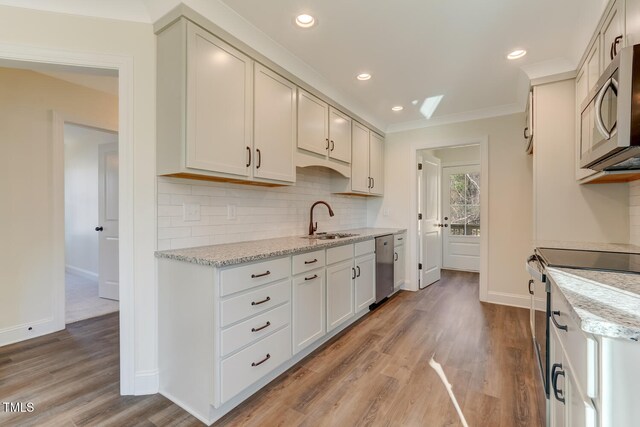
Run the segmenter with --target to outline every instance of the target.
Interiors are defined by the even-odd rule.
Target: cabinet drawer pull
[[[356,266],[357,270],[357,274],[356,277],[360,277],[361,273],[360,267],[358,266]]]
[[[329,144],[329,140],[330,139],[326,138],[326,149],[329,149],[330,143]]]
[[[551,378],[552,380],[552,386],[555,397],[557,400],[564,404],[565,400],[563,390],[559,390],[557,386],[558,376],[565,376],[565,372],[562,368],[562,364],[554,364],[552,368]]]
[[[331,142],[331,146],[330,151],[333,151],[335,147],[334,141],[332,139]]]
[[[257,274],[253,274],[252,273],[251,278],[258,278],[266,276],[271,274],[271,273],[268,269],[265,273]]]
[[[398,261],[398,253],[396,252],[394,252],[394,261]]]
[[[403,240],[403,237],[400,237],[396,240],[400,241]]]
[[[305,281],[313,280],[315,279],[319,277],[317,276],[319,275],[315,274],[314,275],[309,277],[305,277]]]
[[[257,157],[258,157],[257,162],[256,169],[259,169],[261,166],[261,153],[260,149],[256,149]]]
[[[266,324],[260,327],[256,328],[252,328],[251,331],[253,332],[257,332],[262,330],[270,326],[271,325],[270,321],[267,321]]]
[[[316,259],[318,258],[314,259],[310,261],[304,261],[305,266],[306,265],[315,263],[319,260]]]
[[[267,354],[266,357],[258,362],[252,362],[251,366],[254,367],[258,366],[262,364],[271,358],[270,354]]]
[[[551,315],[551,318],[553,323],[556,327],[557,328],[561,330],[568,331],[568,327],[565,325],[560,325],[557,321],[555,317],[556,316],[560,316],[561,314],[559,310],[557,311],[553,311]]]
[[[352,268],[352,279],[355,279],[356,277],[356,269],[354,268]]]
[[[264,298],[266,299],[257,302],[255,301],[252,302],[251,305],[254,306],[262,304],[267,302],[271,300],[271,298],[269,297]]]
[[[373,189],[375,186],[375,180],[372,176],[371,181],[371,188]]]
[[[535,283],[534,280],[530,279],[528,283],[528,290],[530,295],[534,295],[534,291],[532,289],[532,285]]]
[[[249,167],[251,164],[251,159],[252,155],[250,147],[247,146],[246,149],[248,153],[248,160],[246,164],[246,167]]]

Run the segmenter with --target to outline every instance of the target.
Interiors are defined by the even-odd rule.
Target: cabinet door
[[[331,331],[345,321],[354,315],[354,310],[353,281],[355,274],[355,270],[352,259],[351,259],[326,268],[327,280],[326,286],[327,304],[327,331]]]
[[[247,148],[252,148],[252,60],[240,52],[193,24],[188,24],[187,61],[187,96],[186,167],[191,168],[243,176],[248,176],[250,171],[247,165],[248,153]]]
[[[370,155],[369,150],[369,129],[356,122],[352,122],[352,140],[351,175],[351,189],[355,192],[369,193],[370,182],[369,167],[369,159]]]
[[[619,53],[622,48],[625,44],[624,35],[624,14],[621,7],[622,0],[618,0],[613,5],[605,20],[601,30],[602,46],[602,72],[609,65],[617,53]]]
[[[327,154],[329,142],[328,135],[328,104],[312,95],[298,88],[298,135],[297,146],[302,149],[323,155]]]
[[[600,37],[598,36],[595,41],[590,50],[586,58],[585,65],[586,66],[585,71],[587,74],[587,92],[590,92],[595,86],[599,77],[600,77],[602,69],[601,65],[600,44]]]
[[[577,125],[576,146],[575,150],[576,154],[575,161],[576,179],[580,180],[595,173],[595,171],[588,169],[581,169],[580,164],[581,158],[585,151],[589,149],[591,145],[591,132],[592,128],[591,124],[593,119],[591,115],[592,111],[590,108],[585,114],[585,121],[582,120],[582,103],[587,99],[588,91],[588,79],[587,64],[585,63],[578,73],[576,80],[576,109]]]
[[[551,383],[549,388],[550,394],[549,400],[550,410],[550,423],[551,427],[561,427],[568,426],[566,416],[566,371],[567,367],[564,364],[563,352],[555,329],[551,327],[550,334],[550,376],[549,380]],[[554,374],[559,372],[564,372],[564,376],[557,374],[557,381],[553,381]],[[565,400],[563,403],[561,399]]]
[[[597,420],[597,414],[594,406],[590,399],[584,399],[576,382],[573,373],[567,365],[565,368],[566,399],[566,426],[596,426]]]
[[[382,195],[384,192],[384,143],[382,138],[373,132],[370,132],[370,174],[372,181],[370,192],[371,194]]]
[[[320,338],[325,335],[325,273],[324,268],[317,269],[294,278],[293,295],[293,348],[294,354],[298,352]]]
[[[356,258],[355,263],[356,268],[355,289],[356,312],[366,309],[373,303],[375,302],[375,254],[371,254]]]
[[[294,159],[296,132],[296,86],[292,83],[259,64],[255,64],[254,97],[254,156],[252,160],[255,177],[290,182],[295,182],[295,166]]]
[[[395,247],[394,262],[394,281],[396,290],[400,288],[404,284],[405,278],[405,245],[404,244]]]
[[[330,158],[346,162],[351,162],[351,150],[352,142],[351,125],[352,121],[350,117],[331,107],[330,106],[329,115],[329,135],[330,143],[329,154]]]

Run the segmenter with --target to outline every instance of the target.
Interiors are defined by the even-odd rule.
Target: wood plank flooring
[[[218,422],[222,426],[455,426],[461,424],[443,384],[428,363],[432,357],[441,364],[469,426],[544,426],[544,400],[539,397],[540,384],[528,332],[528,312],[522,309],[478,303],[478,274],[444,271],[442,280],[420,292],[402,292],[274,381]],[[0,403],[0,425],[41,426],[194,426],[202,424],[162,396],[119,396],[118,369],[118,322],[117,313],[71,324],[66,331],[0,348],[0,401],[32,401],[36,407],[34,413],[14,414],[4,413]]]

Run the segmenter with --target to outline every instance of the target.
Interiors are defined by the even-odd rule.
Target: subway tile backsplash
[[[640,245],[640,180],[639,180],[629,182],[629,220],[630,236],[629,243],[636,245]]]
[[[367,226],[367,200],[361,197],[335,195],[331,193],[331,177],[336,172],[317,167],[297,168],[297,183],[292,186],[271,188],[212,182],[158,177],[158,250],[163,250],[307,234],[309,221],[309,209],[314,201],[324,200],[332,206],[336,216],[331,219],[325,206],[319,205],[314,209],[314,219],[318,221],[318,231],[333,231]],[[185,205],[196,205],[200,214],[186,219]],[[235,218],[228,216],[229,210],[235,210]]]

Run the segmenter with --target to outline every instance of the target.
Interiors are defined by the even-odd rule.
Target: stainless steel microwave
[[[602,171],[623,170],[640,170],[640,44],[622,49],[607,68],[581,107],[580,132],[580,167]]]

